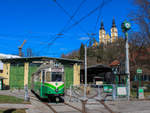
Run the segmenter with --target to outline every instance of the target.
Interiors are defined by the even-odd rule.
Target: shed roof
[[[42,56],[40,57],[28,57],[14,58],[9,58],[1,59],[2,62],[8,62],[12,63],[15,62],[13,63],[20,62],[25,62],[40,61],[46,61],[53,60],[58,61],[64,63],[81,63],[84,61],[72,59],[60,58],[48,57]]]
[[[94,74],[95,72],[95,74],[105,72],[111,72],[112,71],[111,67],[110,67],[106,65],[100,64],[96,64],[98,65],[94,65],[87,67],[87,68],[88,73],[90,73]],[[84,70],[85,69],[81,69],[82,73]]]

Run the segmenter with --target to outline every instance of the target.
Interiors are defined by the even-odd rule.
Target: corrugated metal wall
[[[65,78],[65,88],[69,88],[71,84],[72,86],[73,84],[73,66],[69,65],[70,66],[64,66]]]
[[[11,64],[10,71],[10,88],[24,88],[24,64]]]
[[[29,67],[29,71],[28,75],[29,73],[28,78],[28,87],[31,88],[31,78],[33,73],[36,72],[36,71],[39,66],[39,65],[30,64]]]

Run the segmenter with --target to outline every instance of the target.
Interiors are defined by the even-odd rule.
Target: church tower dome
[[[103,21],[101,21],[101,25],[100,30],[104,30],[104,26]]]
[[[99,42],[100,44],[104,43],[105,45],[105,31],[103,21],[101,21],[101,26],[99,30]]]
[[[118,31],[115,23],[115,19],[113,18],[111,31],[111,41],[112,43],[118,39]]]
[[[114,17],[112,23],[112,28],[115,27],[116,27],[115,21]]]

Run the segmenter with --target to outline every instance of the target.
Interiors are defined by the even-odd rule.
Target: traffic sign
[[[138,98],[140,99],[144,99],[144,89],[141,87],[139,87],[138,90]]]
[[[137,69],[137,73],[140,74],[142,73],[142,69]]]

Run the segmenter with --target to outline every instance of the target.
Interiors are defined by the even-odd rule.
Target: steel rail
[[[103,100],[98,101],[103,105],[104,105],[105,108],[111,113],[116,113],[114,111],[109,108],[111,107],[108,107],[108,104],[107,106]]]
[[[45,105],[51,109],[54,113],[58,113],[52,106],[47,103],[44,103]]]
[[[82,110],[68,103],[64,102],[64,104],[69,106],[70,107],[75,109],[81,112],[82,112]]]
[[[97,93],[92,96],[88,96],[87,94],[87,98],[91,99],[97,96],[98,96],[98,91],[95,92]],[[75,90],[74,92],[75,94],[80,97],[82,95],[77,94]],[[76,98],[77,98],[77,97],[76,96]]]

